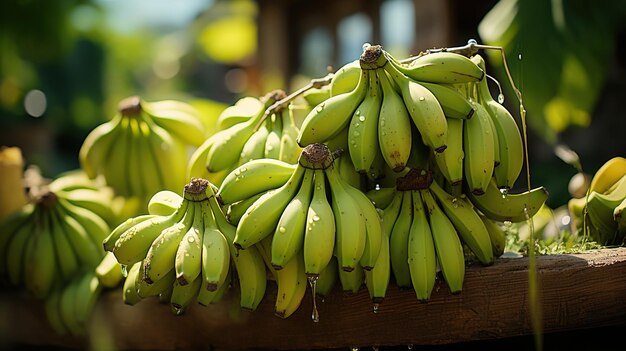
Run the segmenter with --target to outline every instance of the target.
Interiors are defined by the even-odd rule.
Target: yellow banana
[[[416,190],[406,192],[405,196],[411,195],[413,203],[413,216],[408,235],[408,263],[411,282],[417,298],[418,302],[427,302],[430,298],[435,283],[437,272],[437,259],[435,251],[435,245],[432,232],[427,217],[427,210],[424,205],[420,190]]]
[[[427,208],[430,227],[440,268],[451,293],[456,294],[462,292],[465,272],[465,259],[461,242],[453,224],[436,202],[434,198],[429,190],[421,190],[420,192]]]
[[[626,172],[626,158],[620,156],[616,156],[606,161],[594,174],[589,187],[589,191],[595,191],[599,193],[604,193],[620,179]]]

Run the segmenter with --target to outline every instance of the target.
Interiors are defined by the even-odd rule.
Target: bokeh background
[[[522,93],[527,119],[531,184],[545,186],[550,193],[549,206],[558,208],[570,198],[567,187],[570,178],[581,169],[590,174],[612,156],[626,156],[626,114],[622,105],[626,100],[626,1],[547,0],[543,1],[499,0],[326,0],[310,1],[288,0],[132,0],[5,0],[0,3],[0,145],[21,147],[27,164],[37,165],[47,178],[78,167],[78,149],[89,131],[114,116],[119,100],[135,94],[147,100],[178,99],[194,103],[206,117],[217,114],[243,96],[258,96],[277,88],[290,92],[359,57],[364,43],[380,44],[399,59],[428,49],[464,45],[471,38],[480,43],[504,47],[512,78]],[[504,73],[499,51],[489,51],[486,55],[491,73],[504,88],[505,104],[520,122],[519,104]],[[515,187],[524,188],[527,182],[522,176]]]

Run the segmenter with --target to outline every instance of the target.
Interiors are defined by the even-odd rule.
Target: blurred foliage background
[[[472,37],[485,44],[503,46],[513,79],[522,92],[527,113],[532,184],[544,184],[550,192],[549,205],[556,207],[568,201],[567,182],[578,170],[555,155],[554,148],[565,144],[579,154],[584,171],[592,173],[611,156],[626,155],[626,122],[622,106],[626,92],[625,80],[626,54],[626,2],[615,1],[555,0],[487,0],[468,2],[449,0],[347,0],[308,2],[292,0],[181,0],[176,2],[164,0],[7,0],[0,3],[0,145],[20,146],[28,164],[38,165],[47,178],[78,166],[77,154],[82,142],[91,129],[112,117],[120,100],[134,94],[147,100],[178,99],[192,102],[208,116],[215,115],[242,96],[259,96],[272,89],[294,90],[312,79],[359,57],[363,42],[379,43],[398,58],[434,47],[462,46]],[[518,103],[505,76],[498,51],[490,51],[487,61],[505,91],[505,105],[519,118]],[[520,189],[526,186],[525,179],[518,180]]]

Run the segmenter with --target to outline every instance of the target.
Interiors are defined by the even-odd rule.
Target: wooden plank
[[[312,301],[309,291],[299,310],[289,318],[282,319],[273,315],[275,284],[269,284],[268,294],[257,311],[240,311],[236,294],[230,293],[221,303],[206,307],[194,304],[184,316],[174,316],[167,305],[160,304],[155,300],[145,300],[134,306],[122,304],[120,289],[106,292],[97,305],[91,325],[100,342],[111,342],[118,349],[250,349],[310,349],[412,345],[440,345],[471,341],[492,340],[532,334],[531,317],[529,310],[527,258],[501,258],[491,267],[468,266],[463,293],[451,295],[444,281],[439,280],[430,302],[423,304],[418,303],[412,290],[400,290],[392,285],[378,312],[374,312],[366,289],[350,296],[338,291],[323,301],[318,300],[319,322],[311,321]],[[544,333],[550,333],[625,324],[626,318],[626,248],[613,248],[578,254],[541,256],[537,262]],[[4,291],[0,295],[0,331],[0,344],[80,346],[90,341],[57,336],[47,327],[41,303],[21,293]]]

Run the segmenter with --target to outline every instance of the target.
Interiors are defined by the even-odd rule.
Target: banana
[[[475,111],[474,107],[462,93],[453,86],[422,82],[418,82],[426,88],[436,97],[440,104],[445,115],[449,119],[468,119],[472,117]]]
[[[300,306],[303,300],[306,293],[307,283],[307,277],[304,273],[303,264],[301,257],[301,255],[299,255],[300,260],[298,273],[297,280],[295,283],[295,289],[286,307],[282,310],[278,311],[275,314],[282,318],[287,318],[293,314]]]
[[[48,189],[55,193],[59,191],[70,191],[82,188],[97,191],[105,184],[100,180],[103,178],[90,179],[82,169],[76,169],[60,173],[48,185]]]
[[[378,122],[379,114],[383,98],[381,88],[375,71],[364,71],[369,80],[368,88],[364,98],[354,112],[351,118],[348,128],[348,150],[354,166],[357,172],[364,173],[368,171],[374,160],[375,155],[378,151],[377,141],[378,135]]]
[[[383,234],[380,247],[380,250],[372,269],[365,271],[365,284],[368,290],[370,297],[375,305],[382,303],[385,298],[391,275],[390,251],[389,244],[389,238],[387,234]]]
[[[200,145],[205,141],[207,133],[201,119],[199,112],[193,106],[181,101],[167,100],[153,102],[141,101],[141,107],[145,113],[147,113],[154,122],[173,136],[179,139],[186,144],[196,147]]]
[[[435,284],[437,273],[437,259],[435,251],[435,245],[433,236],[424,206],[421,191],[417,190],[405,192],[407,198],[411,193],[413,208],[413,217],[409,228],[407,256],[411,282],[417,298],[419,302],[428,302]]]
[[[116,242],[124,232],[138,224],[144,221],[154,218],[160,217],[161,216],[146,214],[148,215],[141,215],[136,217],[130,218],[121,223],[111,231],[111,232],[103,241],[103,246],[105,251],[112,252]]]
[[[208,284],[206,280],[203,281],[198,293],[197,299],[198,303],[204,306],[208,306],[210,304],[214,304],[220,302],[231,286],[233,270],[229,269],[223,283],[219,287],[216,291],[209,291],[207,288]]]
[[[411,121],[407,107],[401,96],[397,94],[383,69],[379,68],[376,73],[382,87],[383,95],[378,122],[378,143],[384,159],[388,166],[396,172],[402,171],[405,167],[410,155],[412,142]]]
[[[9,254],[8,248],[14,237],[20,233],[25,233],[23,228],[27,227],[29,228],[32,223],[32,216],[35,209],[35,205],[31,203],[28,203],[0,220],[0,227],[3,231],[0,231],[0,284],[7,275],[7,258]],[[27,236],[30,234],[24,234]]]
[[[299,253],[293,256],[292,259],[285,264],[282,269],[276,271],[277,295],[274,310],[274,314],[282,318],[286,318],[296,310],[293,307],[289,308],[293,298],[299,300],[297,304],[298,306],[304,295],[304,291],[298,286],[304,286],[304,290],[306,290],[307,280],[304,268],[303,256]]]
[[[24,257],[24,284],[27,290],[33,294],[37,299],[43,299],[47,297],[51,290],[54,282],[58,279],[59,272],[59,268],[56,263],[55,252],[52,235],[51,224],[49,217],[49,210],[43,210],[40,217],[35,219],[35,233],[33,233],[29,245],[32,245],[32,254]]]
[[[239,166],[248,162],[252,160],[261,159],[265,158],[265,154],[266,142],[271,130],[271,119],[267,118],[263,123],[250,137],[245,143],[242,149],[238,163],[238,167]]]
[[[200,212],[196,209],[200,207],[200,203],[196,203],[195,200],[189,200],[189,204],[181,221],[173,224],[162,230],[159,235],[155,237],[149,245],[143,261],[144,276],[141,278],[149,283],[157,281],[168,273],[175,265],[179,244],[188,231],[193,228],[194,216]],[[199,198],[198,201],[203,201]],[[177,271],[177,274],[181,272]]]
[[[135,287],[137,295],[142,299],[154,296],[157,296],[171,288],[176,280],[176,273],[174,268],[173,268],[157,281],[149,284],[142,278],[144,275],[145,270],[143,269],[144,265],[141,263],[138,274],[138,278],[135,282]]]
[[[500,257],[504,252],[506,244],[506,235],[504,231],[499,224],[483,215],[479,214],[480,219],[482,220],[489,234],[490,239],[494,258]]]
[[[464,197],[456,197],[449,194],[439,186],[436,182],[432,182],[430,186],[430,190],[440,203],[443,210],[454,226],[457,232],[463,241],[472,251],[483,265],[490,265],[494,263],[493,249],[489,232],[470,202]]]
[[[334,96],[352,91],[358,85],[360,77],[362,72],[359,60],[357,59],[346,64],[339,68],[334,74],[331,80],[330,87],[330,97]]]
[[[178,281],[174,281],[172,293],[170,300],[170,304],[172,312],[176,315],[180,315],[184,314],[191,303],[197,296],[202,283],[202,278],[198,276],[195,280],[186,285],[180,285]]]
[[[283,125],[282,116],[278,113],[273,113],[269,118],[271,117],[272,127],[267,136],[266,139],[264,151],[264,158],[275,159],[279,159],[281,145],[281,141]]]
[[[140,197],[143,206],[147,198],[163,189],[165,185],[165,183],[158,167],[159,160],[156,155],[152,152],[150,137],[151,130],[148,124],[145,120],[138,121],[138,122],[138,124],[140,137],[136,144],[138,156],[139,158],[137,162],[138,165],[136,173],[141,179],[144,192]]]
[[[183,234],[175,245],[177,246],[174,256],[174,269],[176,273],[176,279],[180,285],[185,285],[193,281],[201,274],[203,266],[202,257],[203,259],[203,240],[205,240],[204,225],[203,219],[204,215],[203,211],[209,211],[208,206],[208,200],[206,199],[194,203],[193,218]],[[145,260],[148,261],[148,256]]]
[[[334,166],[330,166],[324,170],[330,186],[331,192],[331,203],[335,219],[336,235],[336,254],[340,269],[350,272],[358,266],[365,249],[367,238],[367,234],[366,223],[363,211],[347,189],[349,185],[342,181],[338,174],[338,172]]]
[[[287,183],[297,167],[297,164],[290,164],[283,161],[271,159],[260,159],[250,161],[236,168],[227,175],[222,182],[217,193],[218,199],[222,204],[231,204],[248,198],[254,195],[268,190],[277,188]]]
[[[390,233],[390,247],[391,265],[393,273],[397,286],[401,288],[410,288],[412,283],[408,260],[408,247],[409,235],[414,213],[411,191],[402,191],[402,203],[397,217]]]
[[[218,130],[223,130],[235,125],[246,121],[264,111],[266,107],[264,103],[259,99],[254,97],[247,96],[241,98],[235,102],[235,104],[224,109],[218,117],[216,122]]]
[[[306,101],[309,106],[315,106],[326,100],[331,96],[331,92],[330,85],[326,85],[319,88],[313,88],[306,91],[302,94],[303,99]]]
[[[301,154],[302,148],[298,145],[297,140],[299,129],[296,123],[297,123],[294,116],[296,110],[293,108],[291,103],[287,108],[281,111],[283,126],[280,143],[280,150],[278,159],[291,164],[296,163],[300,154]]]
[[[303,242],[303,253],[306,276],[320,276],[332,259],[335,241],[335,220],[332,208],[327,199],[326,186],[326,177],[323,170],[314,170],[314,176],[313,195],[307,211],[306,224],[306,229]]]
[[[600,193],[592,190],[588,195],[586,208],[592,225],[597,228],[597,241],[604,245],[612,245],[621,244],[622,238],[618,231],[618,224],[615,220],[614,216],[615,208],[621,204],[626,197],[626,174],[615,183],[615,187],[610,192],[604,193]]]
[[[476,82],[484,78],[485,72],[467,57],[456,53],[442,51],[422,55],[411,62],[408,67],[396,64],[396,67],[403,73],[412,79],[422,82],[428,82],[440,84],[450,84]]]
[[[115,140],[112,144],[107,157],[105,164],[102,168],[102,173],[106,181],[107,186],[111,187],[117,195],[126,196],[133,196],[132,191],[130,187],[128,174],[129,170],[128,163],[129,158],[128,146],[131,135],[130,121],[132,117],[122,115],[122,118],[117,129]]]
[[[498,187],[502,189],[509,189],[513,186],[519,175],[522,169],[524,161],[524,149],[521,134],[518,126],[515,120],[509,111],[503,106],[492,98],[487,82],[487,78],[483,78],[478,84],[479,94],[479,101],[489,113],[494,124],[494,128],[497,134],[499,153],[499,163],[494,170],[494,174]],[[475,55],[472,59],[481,69],[485,70],[485,60],[479,55]]]
[[[90,132],[84,140],[80,148],[78,157],[80,166],[88,177],[92,179],[96,178],[103,170],[103,168],[107,162],[109,155],[116,140],[122,118],[121,114],[116,114],[111,120],[96,127]]]
[[[358,189],[346,183],[345,188],[347,190],[361,210],[365,219],[366,235],[365,247],[359,263],[366,271],[371,270],[374,266],[377,260],[383,240],[384,240],[383,236],[382,219],[373,203],[369,200],[365,194]]]
[[[267,192],[256,201],[246,211],[239,222],[234,240],[234,245],[240,249],[244,249],[258,242],[273,232],[278,222],[283,211],[298,190],[306,169],[298,164],[287,182],[280,187]]]
[[[397,70],[392,64],[385,66],[385,70],[392,78],[399,87],[405,104],[408,111],[421,136],[424,143],[437,152],[443,152],[446,147],[447,120],[439,102],[433,93],[422,85],[416,82],[411,80],[402,73]]]
[[[81,329],[85,334],[88,330],[88,324],[93,310],[102,291],[103,287],[93,271],[88,271],[83,276],[78,279],[78,284],[76,288],[76,300],[75,302],[76,320]]]
[[[55,192],[54,194],[59,198],[67,201],[76,207],[88,210],[94,213],[109,223],[113,222],[116,217],[112,209],[112,197],[107,193],[103,191],[95,191],[87,189],[75,189],[77,190]]]
[[[55,211],[61,225],[68,240],[71,244],[75,254],[84,267],[94,268],[97,266],[104,255],[104,252],[93,239],[89,234],[87,230],[78,220],[58,206],[55,206]]]
[[[253,195],[247,199],[242,200],[231,204],[227,206],[227,211],[226,215],[229,222],[236,226],[239,222],[241,218],[246,211],[253,203],[267,192],[267,191],[254,195]]]
[[[296,254],[302,250],[307,222],[307,215],[312,196],[314,180],[314,170],[306,168],[299,190],[287,205],[282,213],[272,236],[271,251],[271,264],[277,270],[282,269]]]
[[[111,231],[109,226],[106,221],[92,211],[79,207],[67,202],[63,198],[59,198],[58,201],[59,210],[76,219],[82,227],[84,227],[88,235],[94,243],[95,246],[99,248],[102,242]],[[105,252],[101,252],[102,255]]]
[[[594,174],[589,187],[589,191],[595,191],[599,193],[604,193],[620,179],[626,172],[626,158],[620,156],[616,156],[606,161]]]
[[[128,305],[134,305],[142,300],[142,297],[138,294],[136,286],[137,286],[137,282],[141,280],[141,278],[139,275],[140,267],[144,264],[140,261],[133,264],[127,272],[126,278],[125,278],[122,290],[122,298],[124,303]]]
[[[208,151],[205,163],[207,170],[211,173],[221,171],[237,164],[246,141],[252,136],[265,114],[262,113],[245,122],[234,125],[228,129],[222,130],[211,136],[205,143],[211,143],[212,147]]]
[[[339,271],[336,257],[333,256],[325,267],[320,272],[315,283],[315,295],[320,296],[323,298],[330,296],[336,284],[338,277],[338,273]]]
[[[440,171],[451,185],[461,185],[463,181],[464,160],[465,156],[463,146],[463,142],[464,120],[460,119],[448,119],[447,124],[448,122],[447,142],[446,140],[447,147],[445,151],[441,153],[434,153],[434,158]]]
[[[144,220],[130,227],[125,231],[121,233],[119,237],[113,244],[112,251],[120,264],[129,265],[143,260],[155,239],[160,235],[163,230],[172,226],[180,221],[187,211],[189,200],[185,199],[175,213],[168,216],[154,216]],[[118,230],[116,229],[112,234]]]
[[[508,221],[513,222],[518,222],[525,221],[534,216],[548,198],[548,191],[542,186],[537,187],[530,190],[519,193],[508,193],[504,196],[498,188],[494,180],[492,180],[483,195],[477,196],[470,191],[466,192],[473,205],[489,218],[493,220],[504,222]]]
[[[355,187],[361,188],[362,174],[357,172],[351,158],[347,154],[345,157],[341,157],[337,159],[337,165],[340,177],[347,183]]]
[[[221,210],[219,205],[214,196],[209,198],[209,202],[215,218],[215,222],[224,236],[228,241],[231,259],[237,274],[240,292],[240,306],[245,309],[250,310],[255,310],[265,295],[267,281],[264,261],[256,245],[248,247],[246,250],[237,250],[233,243],[236,231],[236,227],[229,223]]]
[[[361,71],[359,82],[352,91],[332,96],[332,97],[318,105],[306,116],[303,122],[296,142],[302,147],[315,143],[321,143],[331,139],[347,127],[353,114],[365,96],[368,85],[368,81],[365,69]]]
[[[17,286],[23,282],[24,264],[24,258],[26,251],[28,241],[33,235],[35,228],[33,221],[29,221],[19,228],[16,231],[8,243],[6,250],[6,256],[2,256],[6,261],[6,267],[7,275],[10,285]],[[39,216],[35,211],[35,215]]]
[[[465,272],[465,261],[463,249],[461,242],[453,224],[436,202],[433,196],[429,190],[421,190],[420,192],[427,208],[430,227],[440,268],[451,293],[456,294],[462,292]]]
[[[495,164],[495,147],[493,134],[495,133],[492,127],[489,114],[481,105],[476,103],[476,111],[474,115],[471,119],[465,121],[463,135],[464,157],[464,170],[465,176],[470,192],[480,197],[486,190],[492,177]]]
[[[181,204],[184,198],[178,194],[170,190],[161,190],[153,195],[150,199],[147,206],[149,215],[166,216],[172,214]]]
[[[618,229],[618,233],[622,236],[626,234],[626,215],[624,215],[624,210],[626,207],[626,199],[624,199],[615,207],[613,213],[613,217],[617,224]]]
[[[85,331],[78,322],[78,316],[77,312],[78,306],[76,303],[78,298],[79,293],[78,288],[80,281],[79,277],[76,277],[62,288],[59,304],[59,312],[64,325],[65,325],[72,335],[80,336],[84,335]]]
[[[123,279],[121,268],[115,257],[111,252],[107,252],[101,261],[95,269],[96,276],[99,280],[102,286],[108,288],[114,288],[118,286]]]
[[[213,213],[208,200],[202,202],[202,213],[204,225],[202,243],[202,274],[203,284],[206,284],[206,290],[211,291],[217,291],[224,284],[228,274],[231,259],[229,242],[218,226],[215,217],[222,215],[221,209],[219,214]]]
[[[206,168],[206,161],[208,153],[213,146],[212,140],[213,136],[206,140],[206,141],[193,151],[189,159],[186,169],[186,180],[194,177],[208,179],[210,175]],[[221,172],[217,172],[218,175]]]
[[[140,148],[140,144],[144,142],[143,135],[139,125],[138,118],[129,118],[128,138],[126,152],[128,154],[125,166],[128,170],[127,173],[129,189],[129,195],[141,198],[147,197],[147,191],[145,188],[145,182],[142,178],[139,171],[132,169],[129,165],[138,165],[140,169],[146,167],[142,164],[146,160],[145,156],[139,153]]]
[[[360,265],[356,265],[352,271],[347,271],[338,266],[338,273],[339,279],[343,292],[348,295],[358,293],[365,281],[365,274],[363,269]]]
[[[379,187],[366,191],[365,194],[368,198],[375,206],[377,208],[383,209],[387,207],[393,200],[396,194],[396,190],[395,187]]]
[[[61,223],[55,209],[49,216],[50,218],[52,235],[57,263],[59,267],[60,275],[65,281],[69,281],[73,277],[80,267],[80,263],[76,254],[62,224]]]
[[[158,174],[162,182],[160,190],[166,189],[168,190],[177,191],[183,187],[187,181],[186,174],[188,155],[186,146],[181,141],[169,134],[169,132],[159,126],[146,115],[145,121],[150,129],[149,138],[149,144],[153,159],[157,161]]]
[[[391,233],[396,220],[400,212],[404,192],[396,190],[392,199],[388,206],[384,208],[382,216],[383,231],[389,238],[391,235]]]
[[[51,292],[49,296],[45,299],[45,307],[44,305],[47,320],[49,324],[52,328],[58,335],[63,336],[69,333],[69,331],[64,322],[60,312],[60,306],[62,290],[61,286],[56,286]]]

